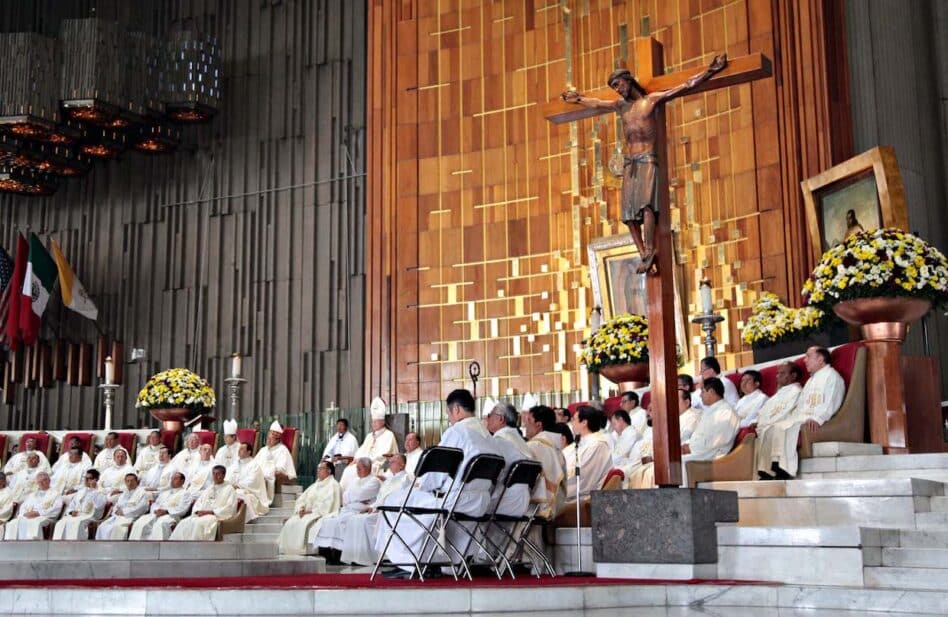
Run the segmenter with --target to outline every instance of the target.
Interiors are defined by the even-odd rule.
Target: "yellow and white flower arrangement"
[[[216,396],[214,390],[206,380],[190,370],[182,368],[175,368],[162,371],[151,377],[140,392],[135,407],[148,409],[173,408],[209,409],[214,407],[216,403]]]
[[[823,310],[811,306],[795,309],[784,305],[776,294],[769,292],[764,292],[753,305],[751,316],[745,321],[741,334],[742,341],[746,344],[759,347],[763,347],[786,341],[804,337],[813,332],[819,331],[824,323],[826,315]]]
[[[836,303],[847,300],[872,297],[912,297],[930,299],[935,306],[944,305],[948,299],[948,261],[943,253],[917,236],[892,228],[884,228],[854,234],[838,245],[826,251],[804,286],[803,293],[809,305],[829,312]]]
[[[580,363],[585,364],[590,372],[598,373],[602,366],[647,362],[649,357],[647,345],[648,341],[648,321],[643,315],[621,314],[607,321],[591,335],[580,355]]]

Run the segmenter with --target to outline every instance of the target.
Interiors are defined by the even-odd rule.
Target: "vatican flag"
[[[88,295],[80,281],[76,278],[69,264],[63,255],[56,240],[50,239],[51,247],[59,274],[60,288],[64,305],[86,317],[93,320],[97,319],[98,311],[96,306]]]

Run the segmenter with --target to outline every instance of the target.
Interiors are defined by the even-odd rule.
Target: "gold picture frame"
[[[588,242],[587,251],[594,305],[602,308],[603,321],[607,320],[618,314],[627,313],[647,316],[645,275],[635,273],[635,267],[642,261],[630,235],[626,233],[598,238]],[[675,324],[676,336],[685,363],[690,361],[690,339],[686,328],[680,283],[680,276],[677,265],[674,269],[675,315]]]
[[[814,260],[818,262],[824,252],[856,231],[875,229],[881,227],[893,227],[904,230],[909,230],[904,188],[894,148],[887,146],[878,146],[801,182],[808,230]]]

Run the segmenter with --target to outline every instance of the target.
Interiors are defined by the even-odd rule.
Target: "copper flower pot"
[[[162,422],[162,429],[168,431],[183,432],[184,428],[184,422],[190,419],[196,414],[195,410],[188,408],[156,408],[150,410],[151,416]]]
[[[867,368],[869,420],[871,441],[882,446],[887,454],[908,453],[907,440],[907,426],[904,390],[901,362],[901,346],[907,332],[908,324],[924,316],[931,308],[931,300],[907,297],[878,297],[851,300],[838,303],[833,308],[834,312],[846,322],[859,327],[867,349]]]
[[[649,366],[648,362],[633,363],[602,366],[599,370],[600,374],[616,384],[627,382],[648,382],[649,378]]]

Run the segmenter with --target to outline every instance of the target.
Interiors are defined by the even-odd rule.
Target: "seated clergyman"
[[[262,471],[252,455],[252,446],[245,442],[240,444],[238,452],[238,460],[232,464],[227,473],[227,480],[235,487],[238,499],[243,501],[247,509],[245,521],[249,522],[268,513],[270,500],[268,499],[266,482]]]
[[[84,483],[85,471],[91,467],[85,465],[82,458],[83,453],[79,447],[75,447],[70,449],[65,457],[66,463],[57,466],[54,470],[51,476],[52,486],[64,494],[72,494],[81,488]]]
[[[79,489],[72,493],[65,507],[63,517],[54,525],[53,540],[85,540],[89,538],[89,526],[91,522],[101,519],[108,502],[104,493],[98,486],[99,472],[93,468],[88,468],[84,476],[84,483]]]
[[[155,430],[149,434],[146,445],[138,449],[136,462],[134,466],[137,472],[142,476],[154,466],[158,463],[159,450],[162,447],[160,431]]]
[[[37,489],[29,494],[20,505],[17,517],[6,524],[4,540],[43,540],[43,530],[54,522],[59,516],[62,509],[62,498],[58,491],[51,488],[51,480],[48,472],[42,471],[37,474]]]
[[[776,375],[777,391],[762,407],[759,413],[757,427],[758,442],[755,451],[755,466],[760,480],[773,480],[773,461],[771,457],[772,447],[768,445],[770,441],[765,442],[764,437],[773,426],[789,417],[797,407],[802,388],[799,382],[803,377],[802,370],[794,362],[785,362],[778,367]]]
[[[760,388],[762,377],[760,372],[755,370],[747,370],[741,375],[740,386],[741,397],[733,408],[741,420],[739,428],[745,428],[756,424],[760,409],[769,398]]]
[[[231,484],[225,483],[226,469],[220,465],[215,465],[212,470],[213,478],[213,484],[202,492],[195,501],[192,510],[192,515],[181,520],[175,528],[169,539],[176,541],[196,540],[211,541],[215,539],[220,521],[230,519],[237,513],[237,500],[236,491]]]
[[[343,505],[339,512],[326,515],[314,524],[309,533],[308,540],[311,545],[316,548],[331,546],[333,538],[337,538],[337,526],[340,520],[344,520],[348,515],[363,512],[371,508],[379,492],[381,485],[377,477],[372,476],[373,462],[369,457],[356,458],[356,478],[344,489],[342,499]]]
[[[113,453],[112,464],[104,469],[100,469],[100,478],[99,485],[105,492],[110,502],[115,503],[119,498],[127,485],[124,479],[130,474],[137,476],[133,466],[128,463],[128,453],[123,449],[118,449]]]
[[[96,534],[96,540],[126,540],[130,528],[137,518],[146,512],[150,504],[150,494],[144,487],[140,486],[137,475],[133,472],[126,475],[125,480],[125,489],[119,497],[112,509],[109,517],[99,525]]]
[[[172,475],[176,469],[171,462],[170,450],[163,445],[159,447],[156,461],[142,476],[141,483],[154,497],[160,491],[169,487]]]
[[[128,540],[167,540],[170,536],[174,527],[190,509],[194,501],[192,496],[184,487],[186,477],[181,471],[176,470],[171,475],[170,486],[159,493],[156,500],[150,507],[150,512],[138,518],[133,525]]]
[[[40,458],[37,452],[31,452],[26,458],[26,466],[22,467],[9,478],[10,485],[14,493],[14,501],[18,503],[22,503],[30,493],[34,492],[38,487],[38,477],[40,473],[44,471],[40,465]]]
[[[201,444],[198,449],[198,458],[192,461],[188,469],[178,468],[185,473],[188,478],[186,489],[195,500],[199,494],[213,484],[213,471],[215,464],[212,455],[212,446],[209,444]]]
[[[575,474],[577,452],[581,471],[579,491],[580,497],[587,497],[591,491],[600,489],[608,472],[612,467],[612,450],[601,430],[605,424],[605,417],[602,412],[592,407],[583,405],[578,408],[572,420],[573,433],[578,438],[579,444],[568,456],[564,452],[567,474],[567,499],[576,500],[577,486]]]
[[[11,488],[7,486],[7,478],[5,474],[0,473],[0,540],[4,535],[6,523],[11,519],[16,503],[14,500],[14,494]]]
[[[845,393],[845,383],[840,374],[831,365],[831,355],[825,348],[813,346],[807,350],[804,362],[810,377],[803,389],[795,409],[784,419],[771,424],[769,428],[760,434],[758,445],[758,470],[770,463],[770,468],[777,479],[788,479],[796,476],[798,464],[797,442],[801,428],[805,425],[811,430],[815,430],[831,418],[839,409],[843,401]]]
[[[274,421],[269,428],[266,445],[260,449],[254,459],[260,467],[263,472],[267,485],[268,499],[272,502],[276,482],[289,483],[295,480],[297,476],[291,452],[282,442],[283,428],[278,422]]]
[[[87,453],[83,450],[81,440],[77,436],[72,436],[69,441],[62,449],[62,454],[52,466],[52,473],[51,477],[54,477],[59,468],[70,463],[70,457],[66,455],[74,448],[79,448],[81,452],[81,458],[84,470],[94,466],[92,461]]]
[[[116,465],[115,454],[122,451],[125,455],[124,461],[128,463],[128,453],[119,443],[119,435],[115,432],[110,432],[105,436],[104,446],[100,452],[96,455],[93,466],[102,473],[112,466]],[[100,476],[100,484],[104,484],[104,476]],[[124,466],[124,462],[117,466]]]
[[[49,472],[51,468],[45,454],[36,449],[36,440],[33,438],[27,438],[25,444],[25,449],[11,456],[4,467],[4,473],[8,475],[12,475],[23,468],[27,466],[27,459],[32,454],[37,454],[39,470]]]
[[[724,455],[731,451],[738,430],[739,418],[725,398],[725,386],[718,377],[705,378],[702,384],[701,395],[703,405],[699,422],[687,443],[682,445],[682,478],[684,486],[688,486],[687,475],[687,461],[709,461]]]
[[[338,511],[341,505],[341,488],[334,476],[334,464],[328,460],[322,460],[317,467],[317,480],[302,493],[296,501],[293,515],[285,523],[278,539],[280,554],[300,555],[306,552],[309,529],[315,522],[324,516]]]

